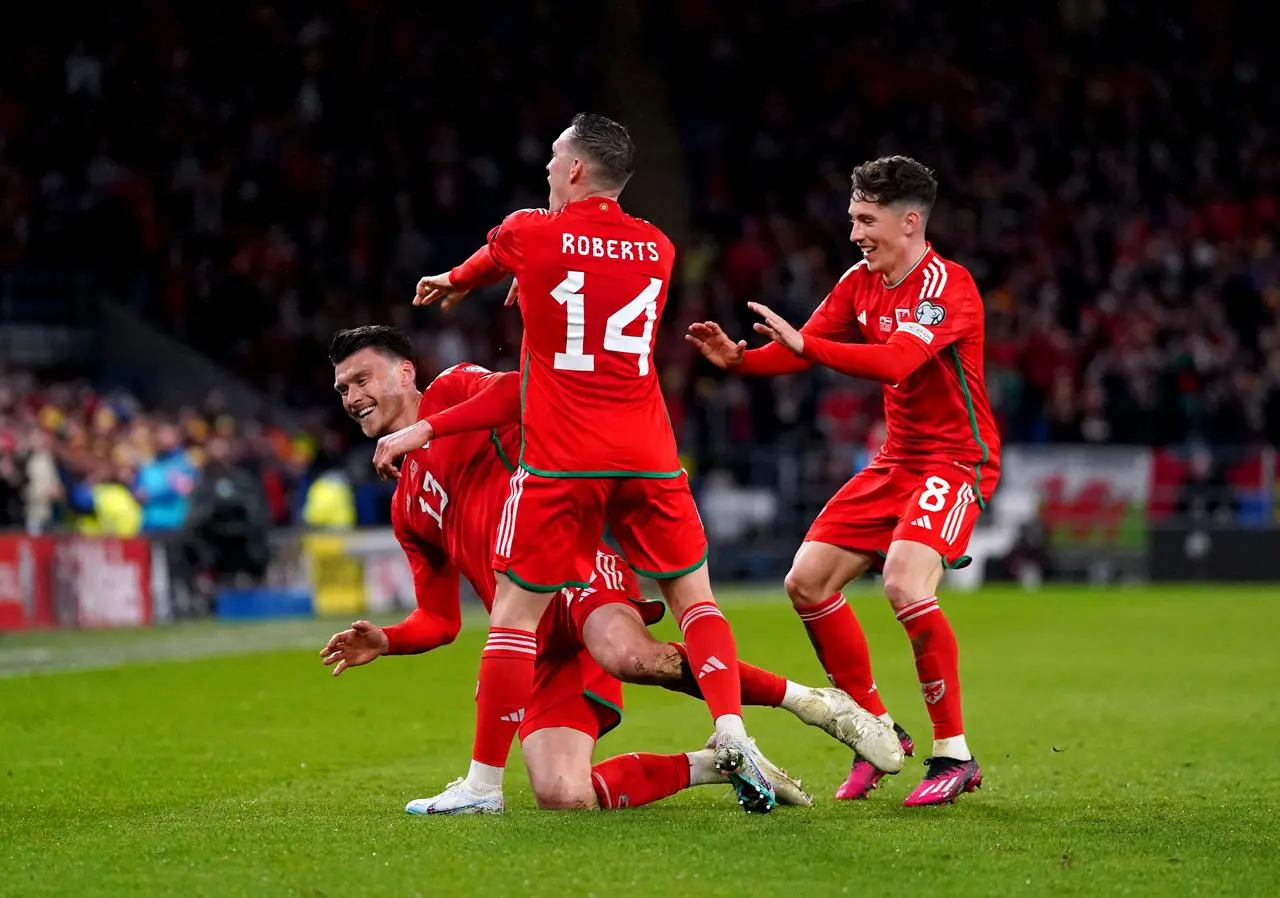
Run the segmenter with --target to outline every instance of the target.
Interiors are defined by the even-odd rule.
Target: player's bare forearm
[[[886,384],[896,384],[906,379],[929,358],[928,352],[913,341],[895,340],[879,345],[849,344],[806,335],[802,352],[804,357],[846,375],[875,381]]]
[[[503,372],[485,377],[489,382],[483,389],[463,402],[426,419],[434,439],[438,439],[448,435],[488,429],[521,422],[520,379],[518,372]]]

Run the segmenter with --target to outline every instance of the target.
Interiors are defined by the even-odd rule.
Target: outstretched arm
[[[695,345],[706,358],[721,369],[734,370],[744,375],[773,376],[802,372],[812,367],[814,361],[800,355],[775,342],[756,349],[747,350],[745,341],[732,341],[715,321],[694,322],[689,328],[686,339]],[[838,284],[812,314],[801,330],[804,334],[827,338],[842,338],[856,332]]]
[[[931,354],[920,341],[899,329],[885,344],[875,345],[844,343],[798,331],[768,307],[757,303],[750,303],[749,307],[762,317],[763,321],[755,325],[755,330],[771,338],[775,347],[796,357],[822,364],[844,374],[888,384],[900,383],[927,361]]]
[[[339,676],[348,668],[366,665],[386,654],[418,654],[451,643],[456,637],[461,625],[458,571],[442,557],[435,561],[427,557],[419,547],[402,539],[401,544],[405,551],[413,573],[417,606],[401,623],[383,628],[365,620],[354,621],[348,629],[334,634],[320,651],[324,665],[332,667],[332,676]]]

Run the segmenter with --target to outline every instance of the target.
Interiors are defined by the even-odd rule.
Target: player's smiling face
[[[581,179],[583,172],[582,162],[573,154],[573,132],[571,128],[565,130],[552,144],[552,156],[547,166],[549,189],[549,209],[553,212],[558,211],[572,199],[573,185]]]
[[[896,270],[908,245],[914,229],[908,219],[912,216],[913,210],[899,208],[895,205],[883,205],[855,197],[850,201],[849,211],[851,226],[850,240],[860,248],[870,270],[885,275]]]
[[[414,406],[417,397],[412,364],[405,360],[392,358],[372,348],[364,348],[339,363],[335,368],[335,389],[341,397],[344,411],[359,424],[364,436],[377,439],[403,426],[401,419],[416,413]]]

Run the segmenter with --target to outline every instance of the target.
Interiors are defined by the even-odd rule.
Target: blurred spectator
[[[1191,451],[1186,478],[1181,487],[1176,508],[1176,514],[1187,523],[1201,525],[1230,523],[1236,519],[1236,502],[1235,493],[1226,475],[1226,471],[1207,447],[1197,446]]]
[[[81,520],[81,531],[85,533],[123,537],[137,536],[143,528],[143,509],[131,490],[136,476],[132,466],[122,460],[113,463],[107,459],[96,460],[87,481],[91,498],[91,512]]]
[[[349,478],[343,470],[335,468],[327,471],[315,479],[308,489],[302,516],[308,527],[321,530],[343,530],[353,528],[356,522],[355,498]]]
[[[178,429],[174,424],[159,425],[155,433],[155,455],[140,467],[135,491],[143,509],[143,530],[148,533],[166,533],[179,529],[185,521],[189,502],[188,498],[194,486],[195,468],[184,446]]]
[[[216,436],[207,445],[207,459],[191,498],[187,522],[188,548],[194,569],[203,581],[206,598],[211,597],[219,584],[237,580],[258,581],[265,575],[268,559],[269,512],[261,482],[234,458],[232,445],[226,437]]]
[[[29,450],[26,467],[26,531],[33,535],[45,532],[53,524],[56,507],[65,497],[65,490],[61,481],[53,449],[53,440],[50,434],[41,430],[32,430],[29,437]]]
[[[16,442],[11,436],[0,434],[0,531],[24,527],[26,516],[24,500],[27,484],[24,459],[18,455]]]

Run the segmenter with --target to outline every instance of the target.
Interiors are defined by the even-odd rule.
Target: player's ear
[[[903,217],[903,231],[906,236],[913,236],[919,229],[923,220],[923,216],[919,210],[912,208],[907,209]]]
[[[576,183],[584,179],[586,175],[586,167],[582,159],[575,157],[570,164],[569,173],[569,183]]]
[[[416,386],[416,369],[413,363],[408,360],[402,360],[400,367],[400,383],[402,387]]]

